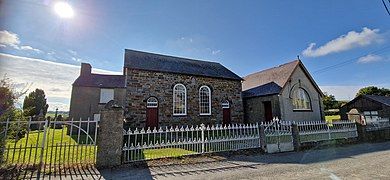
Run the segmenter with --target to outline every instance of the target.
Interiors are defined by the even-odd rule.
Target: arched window
[[[176,84],[173,89],[173,115],[186,115],[186,87],[182,84]]]
[[[199,107],[200,115],[211,115],[211,91],[209,87],[207,86],[201,86],[199,90]]]
[[[157,98],[153,97],[149,97],[147,100],[147,108],[157,108],[158,106],[158,102]]]
[[[302,88],[297,88],[293,91],[292,98],[292,102],[294,110],[311,110],[311,105],[310,98],[307,92]]]

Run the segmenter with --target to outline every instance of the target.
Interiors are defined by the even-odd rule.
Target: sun
[[[59,1],[54,4],[54,10],[57,14],[59,17],[64,18],[72,18],[74,16],[74,12],[72,7],[66,2]]]

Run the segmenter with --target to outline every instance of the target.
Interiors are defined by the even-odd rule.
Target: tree
[[[44,91],[40,89],[36,89],[36,90],[32,92],[27,96],[25,98],[23,103],[23,107],[24,115],[27,116],[39,116],[42,110],[42,114],[44,118],[45,116],[48,108],[47,99],[46,99]]]
[[[356,95],[356,96],[363,95],[373,95],[386,96],[390,96],[390,89],[384,88],[380,88],[373,86],[369,86],[367,87],[361,88]]]
[[[323,100],[324,110],[334,109],[338,109],[339,108],[341,104],[335,99],[334,95],[330,94],[329,94],[325,92],[324,95]]]
[[[8,118],[11,121],[15,120],[18,115],[18,111],[20,116],[20,112],[14,105],[17,101],[19,97],[23,95],[27,91],[25,87],[20,91],[15,90],[14,85],[10,79],[9,79],[5,74],[1,80],[0,78],[0,121],[7,121]],[[0,124],[0,132],[4,133],[4,132],[7,133],[7,137],[9,138],[13,138],[17,133],[18,132],[22,132],[21,128],[17,131],[14,124],[9,124],[7,131],[8,132],[5,132],[5,128],[4,124]],[[4,149],[6,140],[4,135],[0,135],[0,165],[3,161],[3,156],[5,148]]]

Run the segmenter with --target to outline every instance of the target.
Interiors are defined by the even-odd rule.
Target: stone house
[[[340,113],[341,119],[346,120],[346,119],[355,120],[359,122],[362,122],[363,117],[365,122],[365,123],[369,124],[370,123],[374,123],[380,118],[389,118],[390,120],[390,97],[385,96],[369,95],[360,95],[344,105],[340,108]]]
[[[122,105],[124,105],[125,101],[126,90],[125,85],[125,75],[113,75],[95,74],[91,72],[92,66],[86,63],[82,63],[79,77],[76,79],[72,85],[72,90],[70,104],[70,108],[69,117],[73,118],[76,120],[80,119],[86,120],[89,118],[97,120],[101,119],[100,118],[100,111],[104,106],[107,102],[113,99],[118,101]]]
[[[126,79],[126,122],[131,127],[148,127],[179,125],[199,125],[200,123],[209,124],[223,123],[227,124],[232,123],[238,123],[243,121],[243,111],[241,81],[243,79],[219,63],[203,61],[150,53],[131,50],[125,50],[124,68]]]
[[[242,84],[243,90],[244,116],[244,121],[247,123],[266,121],[271,121],[274,117],[278,117],[279,119],[291,121],[317,121],[324,120],[324,117],[322,101],[323,93],[300,60],[296,60],[285,64],[245,76]]]

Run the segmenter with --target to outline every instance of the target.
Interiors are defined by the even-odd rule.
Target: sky
[[[19,89],[27,86],[30,91],[36,88],[44,89],[47,96],[50,110],[57,108],[65,110],[69,108],[71,84],[78,77],[80,62],[90,62],[97,73],[119,74],[123,66],[124,48],[210,61],[219,62],[237,74],[242,76],[294,60],[298,55],[317,83],[323,91],[335,95],[338,100],[351,100],[360,88],[371,85],[390,88],[390,18],[380,0],[338,0],[316,1],[309,0],[283,1],[266,0],[262,1],[203,0],[191,1],[169,0],[161,1],[67,0],[73,9],[75,15],[71,18],[62,18],[54,11],[54,5],[59,1],[49,0],[1,0],[0,5],[0,75],[5,74],[12,79]]]

